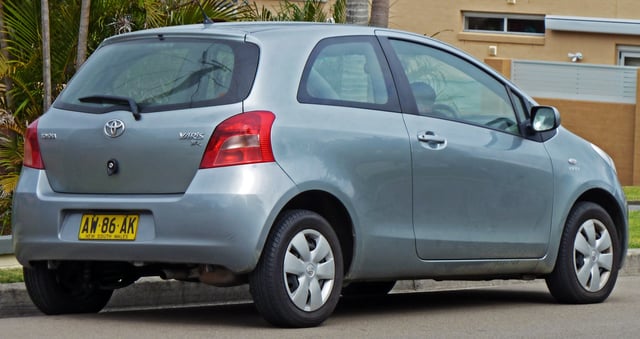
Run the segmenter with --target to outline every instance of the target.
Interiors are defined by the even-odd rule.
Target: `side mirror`
[[[532,106],[530,117],[531,121],[531,128],[536,132],[544,132],[554,130],[560,126],[560,116],[559,112],[555,107],[549,106]]]

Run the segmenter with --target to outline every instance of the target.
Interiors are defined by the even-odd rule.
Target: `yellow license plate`
[[[139,218],[139,214],[83,214],[80,224],[78,239],[83,240],[126,240],[130,241],[135,240],[138,228]]]

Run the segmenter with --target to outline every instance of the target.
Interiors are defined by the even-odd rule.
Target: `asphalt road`
[[[0,319],[0,336],[6,338],[195,338],[244,338],[249,337],[272,338],[340,338],[443,337],[503,338],[524,337],[536,338],[561,337],[602,338],[637,338],[640,330],[637,320],[640,313],[640,276],[625,276],[620,278],[614,292],[605,303],[592,305],[559,305],[552,299],[542,281],[487,288],[398,294],[374,298],[342,300],[333,316],[320,327],[307,329],[283,329],[273,328],[263,321],[250,303],[224,305],[140,310],[121,310],[89,315],[35,316]]]

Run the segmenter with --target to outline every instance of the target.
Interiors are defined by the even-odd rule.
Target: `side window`
[[[298,93],[298,100],[303,103],[307,103],[333,105],[399,111],[397,100],[390,77],[390,73],[382,55],[377,40],[367,37],[345,37],[326,39],[320,42],[311,54],[304,71]]]
[[[484,126],[514,134],[519,134],[516,115],[506,87],[486,72],[465,60],[441,50],[410,42],[398,40],[389,40],[399,59],[403,70],[410,84],[411,91],[415,100],[416,109],[418,114],[451,119]]]

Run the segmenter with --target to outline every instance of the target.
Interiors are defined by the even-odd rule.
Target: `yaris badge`
[[[125,129],[125,126],[124,122],[118,119],[113,119],[108,121],[107,121],[104,127],[104,132],[107,136],[112,138],[116,138],[120,136],[124,133]]]

